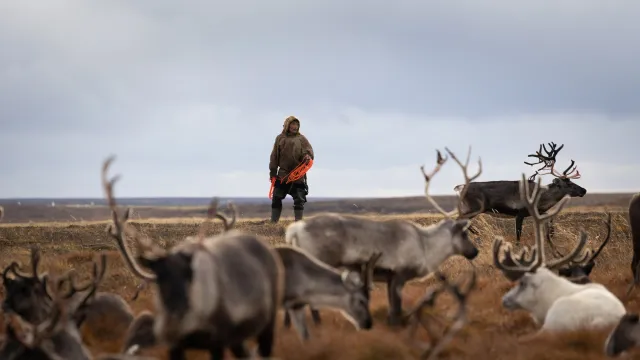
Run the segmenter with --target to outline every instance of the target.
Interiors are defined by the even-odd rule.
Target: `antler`
[[[442,166],[448,160],[448,156],[443,158],[441,152],[437,149],[437,164],[430,174],[426,174],[424,164],[421,168],[425,181],[425,196],[430,203],[441,213],[447,218],[452,218],[457,215],[459,218],[462,213],[462,207],[463,201],[468,189],[468,185],[482,174],[482,162],[480,156],[478,159],[478,170],[476,174],[470,177],[468,174],[468,167],[470,159],[471,150],[471,146],[469,146],[467,157],[464,164],[457,158],[455,154],[446,147],[445,149],[449,155],[460,167],[463,173],[465,179],[465,183],[459,195],[457,207],[455,210],[448,212],[443,209],[437,203],[429,194],[429,186],[432,179],[440,170]],[[482,201],[480,210],[473,213],[464,215],[465,218],[470,218],[484,211],[484,205]]]
[[[113,195],[113,185],[121,176],[117,175],[108,180],[107,173],[111,163],[115,160],[115,156],[111,156],[104,161],[102,169],[102,183],[108,205],[111,211],[113,223],[108,225],[106,231],[115,241],[126,263],[134,275],[147,280],[154,281],[156,276],[143,270],[137,265],[125,244],[124,230],[128,220],[132,212],[131,208],[128,209],[123,217],[119,218],[116,207],[116,202]],[[131,229],[134,234],[134,239],[139,251],[153,253],[161,256],[165,251],[146,237],[140,237],[134,229]]]
[[[237,207],[230,201],[228,202],[227,206],[231,213],[231,219],[228,218],[221,214],[217,211],[219,200],[217,197],[214,197],[210,203],[209,207],[207,211],[207,217],[200,227],[197,237],[197,241],[200,242],[204,240],[208,226],[214,218],[220,219],[223,223],[224,227],[224,231],[228,231],[234,227],[237,219],[238,213]]]
[[[545,175],[549,174],[562,179],[577,179],[581,177],[574,160],[571,160],[571,164],[566,168],[562,174],[558,173],[555,169],[556,160],[556,156],[564,146],[563,143],[558,149],[556,144],[552,142],[547,144],[551,147],[549,151],[544,144],[540,144],[540,149],[534,154],[529,154],[528,157],[533,157],[539,160],[537,163],[530,163],[525,161],[524,163],[531,166],[544,163],[543,167],[535,171],[535,173],[528,179],[533,181],[537,175]],[[548,168],[550,172],[544,173],[539,172]],[[543,148],[547,155],[542,155]]]
[[[81,287],[77,286],[75,279],[75,272],[71,273],[67,278],[70,284],[68,292],[61,296],[65,299],[69,299],[74,295],[79,292],[83,292],[89,290],[78,303],[80,305],[84,304],[85,302],[95,294],[99,285],[102,281],[106,272],[106,254],[100,254],[99,263],[94,261],[93,264],[93,271],[92,269],[93,278],[88,284]]]
[[[440,281],[440,285],[429,288],[413,309],[407,315],[414,320],[410,329],[410,336],[414,338],[419,323],[427,332],[431,343],[427,344],[418,344],[425,350],[421,356],[422,359],[436,359],[438,355],[464,326],[467,321],[467,304],[469,295],[476,285],[477,281],[477,273],[475,267],[471,262],[470,278],[466,290],[462,290],[462,285],[453,285],[448,280],[441,272],[437,271],[435,273],[436,278]],[[445,331],[444,335],[433,344],[433,342],[437,337],[428,322],[423,322],[424,308],[434,308],[436,297],[444,292],[450,292],[458,303],[458,310],[455,315],[453,324]]]
[[[612,228],[612,216],[610,212],[606,212],[607,220],[606,225],[607,229],[607,233],[605,238],[596,251],[594,252],[590,249],[587,251],[585,251],[583,258],[574,258],[569,262],[573,265],[579,265],[591,263],[597,258],[603,249],[607,244],[611,238]],[[561,253],[557,251],[561,256],[566,256]]]
[[[541,266],[551,269],[562,266],[579,257],[583,259],[589,255],[581,254],[587,241],[587,235],[585,231],[581,231],[580,237],[578,243],[572,251],[567,255],[549,262],[546,261],[545,256],[543,239],[544,237],[545,225],[563,209],[570,199],[569,195],[564,196],[554,207],[550,209],[542,216],[538,209],[538,203],[542,194],[540,187],[541,178],[537,179],[534,189],[530,192],[529,183],[523,173],[520,183],[520,193],[521,199],[525,204],[531,217],[534,221],[535,235],[535,246],[529,250],[523,250],[519,257],[514,257],[510,254],[512,248],[510,244],[503,246],[504,238],[498,236],[494,238],[493,249],[493,253],[494,265],[504,273],[509,278],[519,277],[528,272],[533,272]],[[522,263],[518,260],[523,260],[525,251],[531,253],[531,258]],[[505,260],[500,260],[500,251],[505,250]],[[531,196],[527,195],[531,192]]]
[[[15,312],[10,312],[5,314],[5,320],[8,325],[13,331],[18,341],[28,348],[32,349],[40,346],[44,340],[54,335],[56,331],[68,321],[68,310],[57,288],[54,292],[52,310],[48,319],[37,325],[29,323]],[[49,282],[48,278],[46,281]]]

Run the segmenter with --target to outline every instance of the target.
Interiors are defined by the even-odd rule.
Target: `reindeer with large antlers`
[[[560,212],[570,199],[570,195],[565,195],[557,204],[543,215],[540,214],[538,204],[543,193],[540,188],[540,178],[536,183],[534,190],[530,191],[528,182],[523,173],[520,185],[521,202],[525,203],[534,221],[535,235],[535,246],[522,251],[516,257],[512,253],[512,245],[504,242],[503,237],[495,237],[493,245],[493,257],[495,266],[504,272],[510,280],[517,280],[518,285],[506,293],[502,300],[502,306],[509,310],[522,309],[528,311],[536,323],[541,324],[541,331],[556,331],[586,329],[592,329],[615,325],[625,313],[625,308],[621,301],[604,286],[596,283],[578,284],[556,274],[552,270],[571,263],[583,263],[591,254],[591,250],[583,251],[587,240],[587,233],[582,230],[577,244],[566,256],[549,261],[546,260],[543,238],[546,223]],[[504,260],[499,256],[504,252]]]
[[[207,237],[202,227],[197,236],[181,242],[167,251],[148,238],[140,236],[133,227],[125,228],[130,212],[123,217],[118,216],[113,191],[115,179],[107,180],[107,171],[115,157],[111,157],[104,162],[102,170],[102,181],[106,198],[112,213],[113,223],[107,230],[116,243],[125,262],[133,274],[152,283],[155,288],[157,313],[153,322],[155,339],[169,347],[169,358],[173,360],[184,359],[186,349],[201,349],[209,351],[211,359],[222,359],[226,347],[238,358],[250,357],[244,343],[250,338],[257,338],[259,356],[266,358],[272,355],[277,311],[282,301],[284,278],[282,263],[278,255],[267,243],[256,236],[232,230],[216,236]],[[126,229],[131,235],[139,254],[134,258],[127,247],[125,239]],[[209,218],[217,212],[217,199],[213,200],[209,210]]]
[[[524,219],[530,216],[527,206],[520,200],[518,180],[500,180],[494,181],[471,182],[468,186],[460,185],[453,187],[455,191],[460,193],[459,197],[463,203],[463,209],[461,213],[471,219],[480,213],[486,213],[493,216],[504,217],[515,217],[516,244],[520,243],[521,236]],[[581,177],[573,159],[570,166],[563,173],[559,173],[555,168],[557,154],[565,145],[558,146],[551,142],[549,151],[545,145],[541,144],[538,152],[527,156],[536,158],[540,161],[536,163],[524,162],[528,165],[545,164],[529,178],[529,187],[533,187],[536,176],[550,174],[555,177],[551,184],[541,188],[541,197],[537,209],[543,213],[554,207],[566,195],[573,197],[583,197],[588,191],[571,181]],[[547,239],[550,243],[553,230],[552,223],[548,223],[549,230]],[[549,173],[540,173],[548,168]],[[543,148],[547,155],[542,154]],[[476,233],[472,227],[471,232]]]
[[[431,174],[422,173],[426,182],[425,189],[425,197],[447,216],[437,223],[429,226],[422,226],[410,221],[399,219],[383,220],[333,213],[320,214],[294,223],[287,227],[285,237],[286,243],[303,249],[317,259],[333,267],[343,267],[360,270],[376,252],[383,254],[375,265],[373,277],[375,281],[386,281],[389,305],[388,322],[394,326],[403,323],[401,300],[402,288],[407,281],[428,276],[446,260],[454,255],[461,255],[471,260],[478,256],[478,250],[469,238],[467,231],[470,224],[468,219],[454,217],[457,212],[448,213],[438,206],[429,194],[429,185],[433,177],[447,160],[438,150],[437,164]],[[478,172],[473,176],[468,176],[467,171],[469,156],[463,165],[450,150],[445,149],[461,168],[467,183],[478,177],[482,171],[482,162],[478,160]],[[319,323],[319,314],[313,309],[315,323]]]

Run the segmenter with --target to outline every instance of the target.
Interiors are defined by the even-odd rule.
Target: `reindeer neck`
[[[538,206],[539,212],[545,212],[551,208],[561,200],[566,194],[559,188],[552,185],[540,189],[541,193],[542,192]]]
[[[451,240],[451,232],[450,230],[452,222],[446,220],[427,227],[418,227],[418,230],[423,248],[426,268],[422,270],[428,273],[435,271],[439,266],[453,254],[453,248]]]

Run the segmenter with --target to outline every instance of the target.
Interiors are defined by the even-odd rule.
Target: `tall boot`
[[[298,210],[299,209],[294,209],[294,221],[297,221],[302,220],[303,216],[303,211],[302,209]]]
[[[272,208],[271,218],[271,222],[273,223],[277,223],[279,220],[281,215],[282,209],[282,207],[278,208]]]

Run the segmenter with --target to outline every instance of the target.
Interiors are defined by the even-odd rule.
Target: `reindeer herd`
[[[80,326],[95,327],[103,314],[120,319],[123,328],[109,328],[115,337],[124,334],[123,346],[119,354],[99,355],[98,359],[142,360],[151,358],[137,355],[138,350],[161,344],[167,347],[170,360],[185,359],[187,349],[207,350],[211,359],[222,359],[227,349],[236,358],[272,358],[278,313],[283,310],[285,327],[293,326],[301,342],[311,341],[303,310],[309,306],[314,324],[321,324],[319,308],[336,310],[358,330],[365,331],[375,326],[370,310],[370,294],[374,282],[386,282],[388,299],[388,326],[400,326],[422,324],[424,307],[432,306],[438,295],[448,291],[460,305],[453,326],[439,339],[430,332],[431,343],[422,354],[424,358],[435,359],[466,321],[468,296],[475,287],[477,275],[472,262],[480,253],[469,234],[478,234],[471,226],[471,219],[481,213],[516,217],[516,244],[509,243],[495,235],[492,248],[493,265],[509,280],[517,283],[502,298],[502,307],[508,310],[525,309],[539,326],[537,334],[558,331],[613,328],[603,345],[605,355],[614,357],[640,344],[640,320],[638,314],[628,313],[620,300],[603,285],[592,281],[589,277],[598,256],[611,237],[611,214],[607,218],[607,236],[596,251],[586,247],[588,236],[583,230],[572,250],[563,254],[552,245],[553,220],[573,197],[586,195],[586,190],[570,180],[581,177],[573,162],[562,174],[555,170],[556,156],[563,147],[551,143],[530,156],[545,164],[529,179],[523,174],[520,181],[474,181],[482,174],[482,162],[478,158],[478,171],[470,177],[468,170],[471,147],[464,164],[448,149],[445,158],[438,150],[435,167],[428,174],[422,167],[426,198],[445,218],[426,227],[403,219],[384,220],[333,213],[322,214],[294,222],[286,228],[283,245],[273,246],[259,236],[235,229],[237,210],[230,202],[231,218],[219,213],[217,198],[210,203],[206,218],[195,235],[187,237],[167,250],[128,223],[132,211],[119,214],[114,194],[116,177],[109,179],[107,174],[114,157],[104,160],[101,177],[104,193],[113,218],[106,232],[114,242],[131,273],[154,288],[155,312],[144,311],[135,317],[127,302],[116,294],[97,291],[106,271],[107,256],[102,252],[93,264],[93,276],[87,285],[78,285],[76,272],[72,270],[57,276],[39,272],[40,252],[36,247],[31,249],[31,274],[24,273],[19,262],[12,262],[3,270],[5,335],[0,348],[0,359],[93,359],[80,334]],[[459,193],[457,209],[447,212],[429,195],[430,182],[450,157],[462,170],[465,182],[453,188]],[[472,266],[467,290],[451,283],[438,269],[447,260],[456,255],[466,258]],[[634,280],[629,292],[640,280],[640,195],[630,201],[629,216],[634,246],[632,269]],[[407,281],[435,276],[438,281],[409,312],[402,309],[402,290]],[[533,246],[519,245],[523,221],[527,216],[533,219],[535,242]],[[225,228],[221,234],[207,235],[208,226],[215,218],[222,221]],[[549,186],[541,186],[540,177],[542,169],[556,177]],[[551,259],[544,249],[548,243],[556,257]],[[246,344],[250,339],[256,342],[256,350],[250,350]]]

